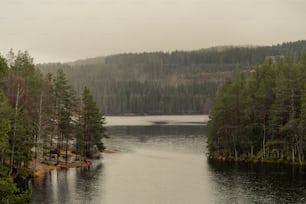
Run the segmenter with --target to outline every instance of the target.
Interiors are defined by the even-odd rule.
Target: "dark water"
[[[306,203],[306,177],[305,170],[288,166],[270,165],[253,165],[213,162],[208,162],[205,156],[206,150],[206,129],[204,125],[194,125],[189,126],[125,126],[109,127],[109,133],[112,138],[106,141],[106,146],[112,149],[118,149],[121,153],[105,154],[103,160],[98,161],[89,169],[70,169],[66,171],[53,171],[38,179],[32,181],[33,197],[31,203],[93,203],[118,204],[122,203],[135,204],[156,204],[217,203]]]

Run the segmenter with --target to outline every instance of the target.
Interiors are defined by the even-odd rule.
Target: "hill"
[[[47,72],[54,73],[59,68],[63,69],[78,95],[85,85],[89,87],[101,111],[108,115],[137,114],[204,114],[208,113],[212,106],[216,94],[219,89],[227,79],[232,77],[238,72],[243,71],[247,72],[254,69],[256,65],[262,62],[267,56],[291,56],[294,58],[299,58],[302,52],[306,51],[306,41],[296,41],[270,46],[222,46],[192,51],[155,52],[149,53],[127,53],[101,57],[79,60],[67,63],[58,63],[38,64],[37,67],[45,73]]]

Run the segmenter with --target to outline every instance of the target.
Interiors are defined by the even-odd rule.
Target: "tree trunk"
[[[51,152],[53,144],[53,136],[51,133],[50,140],[50,145],[49,156],[49,160],[51,160]]]
[[[292,162],[296,161],[295,160],[295,157],[294,144],[292,146]]]
[[[263,139],[262,143],[263,153],[263,158],[267,157],[266,156],[266,145],[265,147],[266,141],[266,123],[264,120],[263,129]]]
[[[14,159],[15,153],[15,145],[17,124],[18,112],[19,106],[20,90],[20,84],[18,84],[16,97],[15,106],[14,124],[13,127],[12,142],[11,153],[10,162],[10,166],[8,175],[11,176],[13,172]]]
[[[66,144],[65,149],[66,155],[65,153],[66,158],[65,156],[65,162],[67,166],[68,158],[68,136],[66,136]]]
[[[42,155],[39,155],[41,149],[40,148],[39,143],[41,138],[42,122],[42,106],[43,92],[41,92],[39,104],[39,110],[38,125],[38,129],[36,137],[35,152],[35,167],[36,169],[37,158],[38,158]]]
[[[235,161],[238,161],[238,154],[235,142],[234,144],[234,149],[235,157]]]

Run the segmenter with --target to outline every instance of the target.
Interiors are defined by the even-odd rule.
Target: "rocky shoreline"
[[[35,164],[35,160],[31,161],[30,167],[34,170],[33,177],[35,178],[43,176],[43,175],[49,171],[56,170],[63,170],[71,168],[90,167],[92,164],[92,159],[88,158],[80,158],[79,155],[74,154],[70,152],[69,153],[69,158],[67,162],[67,164],[64,158],[59,158],[59,162],[45,160],[43,161],[37,161]],[[96,154],[95,158],[101,158],[103,153],[104,154],[112,154],[118,152],[118,150],[114,150],[106,149],[104,151],[97,153]],[[96,155],[99,154],[99,156]]]

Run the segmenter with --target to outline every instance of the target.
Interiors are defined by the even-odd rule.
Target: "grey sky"
[[[219,45],[267,45],[279,43],[285,41],[292,41],[306,39],[306,0],[300,0],[0,0],[0,53],[4,54],[11,48],[18,50],[28,50],[36,62],[67,61],[83,58],[126,52],[188,50],[203,48]]]

